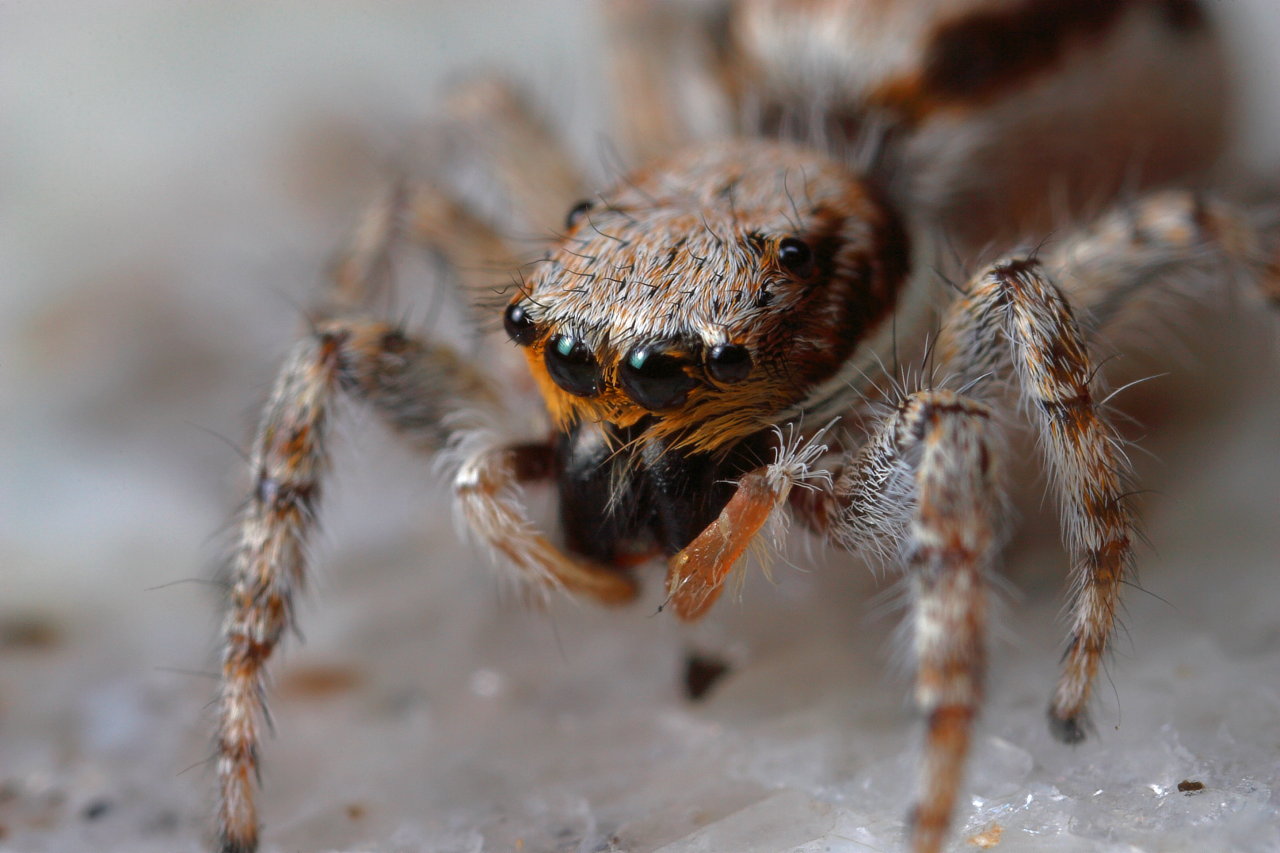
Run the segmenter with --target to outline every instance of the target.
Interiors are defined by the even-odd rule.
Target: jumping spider
[[[568,215],[543,255],[531,264],[464,201],[436,187],[405,184],[373,211],[340,262],[311,332],[288,356],[262,418],[252,454],[253,488],[242,518],[225,637],[218,731],[219,842],[224,853],[254,851],[259,831],[253,792],[263,722],[265,666],[291,621],[326,464],[331,411],[340,394],[363,401],[415,447],[448,454],[456,505],[471,535],[532,586],[623,605],[637,593],[632,568],[651,560],[665,561],[667,605],[680,619],[699,619],[716,600],[734,566],[773,516],[788,512],[818,536],[854,554],[887,555],[909,579],[917,705],[925,722],[923,764],[909,842],[916,853],[940,850],[946,835],[982,695],[988,591],[1003,516],[993,409],[1015,396],[1040,440],[1072,562],[1069,638],[1048,721],[1065,743],[1085,738],[1087,704],[1111,634],[1134,539],[1125,457],[1095,389],[1095,337],[1173,281],[1209,286],[1232,274],[1246,277],[1273,302],[1280,296],[1263,233],[1243,210],[1187,190],[1151,188],[1201,175],[1224,139],[1225,79],[1213,26],[1195,0],[865,0],[743,0],[700,18],[678,6],[632,2],[607,3],[624,125],[623,144],[641,166],[594,196],[547,133],[506,89],[489,81],[468,88],[452,118],[494,167],[530,225]],[[397,241],[416,240],[448,261],[471,293],[484,294],[494,264],[519,272],[495,313],[546,407],[546,432],[511,443],[501,429],[531,397],[529,383],[370,315],[373,293]],[[520,484],[546,480],[559,491],[560,539],[540,532],[525,513]],[[886,364],[928,363],[919,386],[901,388]],[[1054,232],[1036,251],[987,254]],[[970,274],[956,282],[937,272],[949,262]],[[681,120],[724,117],[713,132]]]

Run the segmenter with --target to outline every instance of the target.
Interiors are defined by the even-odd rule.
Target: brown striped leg
[[[438,449],[453,435],[456,412],[493,403],[494,393],[486,380],[448,349],[418,343],[388,324],[359,320],[325,320],[288,356],[263,414],[250,459],[254,485],[240,520],[240,537],[234,555],[230,603],[223,629],[225,642],[218,712],[219,842],[224,853],[248,853],[257,847],[258,821],[253,799],[262,729],[266,719],[264,688],[266,664],[286,630],[294,625],[293,598],[306,580],[306,545],[316,523],[317,506],[328,461],[327,434],[339,390],[365,401],[410,442],[424,449]]]
[[[482,77],[467,82],[452,94],[447,105],[454,129],[469,152],[481,155],[508,193],[527,224],[539,229],[560,229],[570,208],[586,195],[586,183],[558,138],[529,107],[518,92],[506,81],[493,77]]]
[[[639,164],[672,151],[686,136],[675,95],[671,50],[678,32],[678,23],[666,8],[653,3],[630,0],[612,0],[603,4],[609,48],[606,52],[610,66],[615,120],[629,163]]]
[[[475,344],[481,345],[491,377],[505,381],[513,391],[530,390],[526,360],[508,341],[498,320],[512,288],[521,286],[512,279],[520,268],[517,249],[464,201],[435,184],[403,180],[388,186],[377,200],[364,211],[350,239],[331,263],[329,287],[323,292],[317,317],[338,317],[387,314],[395,302],[390,286],[391,272],[407,245],[423,248],[447,265],[452,274],[443,278],[454,287],[444,288],[445,294],[461,311]]]
[[[1224,277],[1245,277],[1266,301],[1280,309],[1280,261],[1273,236],[1267,235],[1248,211],[1186,190],[1170,190],[1142,197],[1130,205],[1119,207],[1051,247],[1043,262],[1092,325],[1101,328],[1143,306],[1145,296],[1158,298],[1171,290],[1194,297],[1211,290]]]
[[[885,552],[900,544],[914,592],[914,646],[918,663],[916,699],[926,719],[924,763],[912,828],[912,843],[915,853],[933,853],[941,848],[962,778],[972,722],[979,707],[984,666],[985,580],[993,557],[998,496],[988,438],[989,416],[985,406],[946,391],[913,394],[857,453],[843,458],[824,454],[820,437],[781,455],[775,464],[747,474],[721,515],[692,544],[671,559],[667,590],[680,617],[695,620],[714,602],[730,569],[776,509],[789,499],[808,525],[849,550]]]
[[[914,639],[917,664],[916,701],[927,722],[918,802],[913,817],[912,846],[915,853],[932,853],[941,849],[948,830],[968,754],[972,724],[980,707],[985,669],[986,579],[993,558],[997,501],[988,443],[988,414],[983,406],[939,393],[915,398],[902,413],[898,440],[906,455],[912,441],[920,442],[916,467],[916,506],[906,540],[906,563],[914,595]]]
[[[328,316],[347,316],[372,310],[374,298],[384,295],[396,249],[406,240],[429,249],[447,262],[457,275],[469,305],[507,286],[525,253],[461,198],[436,183],[401,178],[390,185],[363,214],[350,239],[332,264],[330,285],[324,305]],[[514,202],[514,214],[539,237],[560,228],[569,209],[585,195],[585,183],[567,150],[507,81],[493,77],[479,77],[455,89],[446,105],[450,121],[441,128],[456,142],[468,166],[483,163]]]
[[[972,724],[980,708],[985,662],[986,580],[994,558],[1000,489],[992,458],[989,410],[983,405],[948,391],[925,391],[910,395],[857,452],[828,466],[830,479],[817,488],[797,492],[793,501],[803,521],[842,547],[884,558],[901,556],[912,588],[913,647],[917,667],[915,699],[925,719],[925,738],[918,796],[911,822],[911,843],[914,853],[934,853],[942,848],[963,776]]]
[[[731,130],[730,105],[716,71],[710,21],[702,20],[711,16],[704,8],[701,15],[691,5],[641,0],[608,0],[603,5],[608,43],[606,54],[612,74],[613,110],[622,148],[636,166],[669,154],[696,138],[722,137]]]
[[[397,182],[386,187],[378,198],[363,211],[344,247],[330,263],[328,287],[322,295],[320,314],[329,317],[350,316],[372,310],[375,301],[388,297],[396,251],[404,232],[403,222],[409,191],[405,183]]]
[[[328,316],[350,316],[362,313],[375,313],[381,299],[387,296],[388,282],[396,254],[406,242],[426,249],[448,263],[461,287],[460,299],[470,308],[480,308],[480,303],[497,301],[499,292],[511,284],[510,277],[520,264],[517,249],[466,203],[433,184],[402,180],[389,185],[364,212],[346,245],[331,263],[330,280],[322,313]]]
[[[1017,388],[1037,422],[1051,479],[1060,499],[1066,543],[1073,559],[1070,636],[1062,673],[1048,711],[1052,730],[1064,742],[1078,742],[1085,736],[1087,703],[1115,622],[1120,588],[1132,560],[1132,519],[1125,502],[1126,459],[1111,428],[1101,416],[1090,387],[1094,371],[1081,333],[1067,300],[1037,262],[1015,258],[995,264],[972,281],[966,294],[950,309],[938,346],[945,372],[971,378],[1004,373],[1000,366],[1011,356]]]
[[[474,300],[493,300],[495,291],[509,284],[511,273],[519,267],[520,253],[488,223],[461,201],[430,185],[421,184],[413,186],[406,198],[408,239],[431,250],[445,259],[455,271],[465,293]]]

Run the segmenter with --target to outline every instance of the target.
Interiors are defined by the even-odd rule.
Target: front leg
[[[1034,260],[1014,259],[997,263],[976,278],[948,315],[937,347],[946,371],[975,381],[1001,374],[1002,363],[1011,358],[1016,387],[1038,425],[1045,459],[1061,503],[1064,537],[1073,558],[1070,637],[1062,672],[1048,712],[1053,733],[1066,743],[1082,741],[1087,728],[1086,713],[1092,687],[1115,624],[1119,592],[1132,561],[1133,520],[1124,498],[1128,464],[1115,434],[1104,419],[1090,389],[1094,370],[1079,326],[1067,298]]]
[[[963,775],[972,724],[980,704],[985,663],[986,580],[995,550],[998,495],[986,407],[947,391],[914,393],[877,428],[875,435],[854,455],[832,458],[818,438],[780,453],[775,463],[747,474],[718,518],[671,560],[667,591],[680,617],[696,619],[714,602],[730,569],[775,512],[789,501],[808,525],[845,549],[883,555],[897,547],[912,586],[914,649],[917,665],[915,699],[926,720],[924,757],[917,804],[912,816],[912,849],[918,853],[934,853],[941,848]]]
[[[918,800],[912,820],[912,844],[917,853],[931,853],[942,848],[964,771],[973,723],[981,702],[985,664],[986,586],[995,548],[998,498],[989,447],[987,410],[971,401],[938,392],[917,397],[900,413],[894,429],[898,453],[914,462],[916,503],[905,542],[904,557],[912,586],[914,650],[917,664],[916,702],[926,719],[926,739]]]
[[[307,546],[317,524],[318,503],[329,461],[328,435],[336,401],[342,392],[368,405],[410,444],[427,451],[458,444],[467,449],[454,482],[464,516],[481,538],[537,585],[561,587],[613,604],[633,597],[634,585],[622,575],[564,555],[535,530],[524,514],[516,482],[548,475],[550,448],[533,445],[510,448],[487,442],[483,413],[499,408],[495,387],[450,349],[412,339],[393,325],[361,319],[327,320],[295,348],[284,365],[262,417],[251,457],[254,485],[240,520],[240,539],[235,552],[230,603],[225,623],[217,740],[220,803],[217,832],[223,853],[250,853],[257,849],[258,823],[254,799],[262,730],[267,718],[265,688],[267,664],[287,630],[295,627],[292,601],[307,578]]]
[[[804,522],[835,544],[879,561],[900,561],[908,574],[911,593],[911,630],[915,663],[915,702],[925,720],[923,761],[911,821],[911,848],[916,853],[933,853],[942,848],[960,787],[974,719],[978,714],[986,665],[987,576],[995,557],[1000,503],[988,407],[946,390],[911,393],[857,452],[828,466],[829,479],[817,488],[795,494],[794,504]]]
[[[251,455],[253,487],[239,520],[239,539],[234,555],[228,610],[223,627],[224,645],[218,707],[217,764],[220,792],[218,831],[220,849],[226,853],[251,853],[257,848],[258,824],[254,798],[262,730],[267,720],[265,689],[267,663],[287,630],[296,627],[293,605],[295,594],[307,579],[307,548],[316,526],[318,505],[329,461],[328,434],[337,399],[342,392],[368,404],[396,431],[422,450],[434,450],[449,439],[456,414],[494,404],[495,392],[489,381],[449,349],[413,340],[393,325],[361,319],[342,319],[321,322],[312,335],[296,345],[281,371],[261,419]]]
[[[996,550],[1000,500],[989,413],[983,404],[947,391],[922,391],[909,396],[880,426],[856,454],[832,464],[828,486],[800,494],[797,506],[805,522],[839,546],[877,558],[888,558],[896,544],[911,588],[911,622],[916,673],[915,701],[925,719],[925,740],[917,800],[911,819],[911,849],[917,853],[934,853],[942,848],[963,776],[973,724],[981,702],[986,659],[985,637],[987,580]]]

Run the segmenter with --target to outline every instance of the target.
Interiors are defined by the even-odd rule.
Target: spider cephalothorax
[[[880,327],[893,309],[908,273],[908,241],[895,213],[845,166],[817,152],[779,143],[739,142],[696,148],[650,167],[570,212],[566,230],[505,312],[507,333],[523,347],[552,415],[563,430],[583,420],[629,429],[644,420],[644,437],[692,450],[716,450],[796,413],[809,397],[821,396],[860,343]]]

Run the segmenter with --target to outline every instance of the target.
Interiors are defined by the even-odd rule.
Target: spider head
[[[888,317],[907,271],[907,241],[895,215],[845,167],[816,152],[777,143],[741,142],[696,148],[629,177],[598,198],[580,203],[569,212],[565,232],[505,310],[504,323],[511,340],[522,346],[551,413],[561,430],[581,421],[605,422],[624,428],[643,423],[645,435],[694,450],[715,450],[778,421],[817,386],[834,376],[869,331]]]

